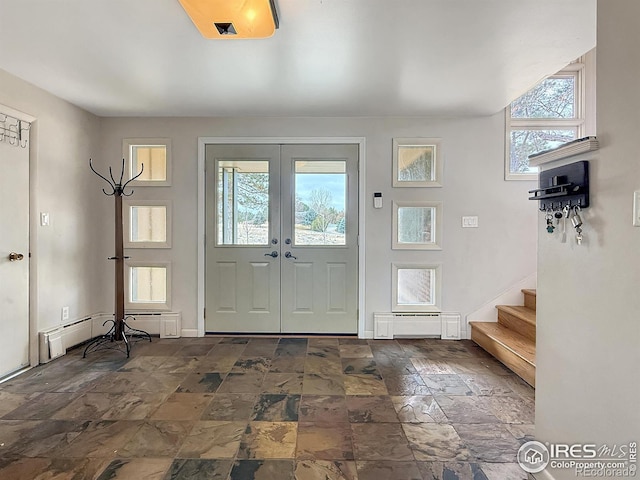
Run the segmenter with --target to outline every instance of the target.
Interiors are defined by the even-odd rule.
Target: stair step
[[[498,311],[498,323],[499,323],[516,332],[530,339],[535,343],[536,337],[536,311],[524,306],[516,306],[500,305],[496,307]]]
[[[524,296],[524,306],[531,309],[536,310],[536,289],[523,289],[521,290]]]
[[[471,328],[471,339],[483,348],[528,383],[532,386],[535,386],[535,342],[497,322],[470,322]]]

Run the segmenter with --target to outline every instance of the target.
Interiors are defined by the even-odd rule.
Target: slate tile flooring
[[[534,390],[469,341],[445,341],[434,339],[381,341],[346,338],[283,338],[207,337],[196,339],[159,339],[134,345],[130,359],[115,351],[96,352],[83,360],[81,347],[50,363],[31,370],[0,385],[0,478],[14,480],[122,480],[182,480],[519,480],[527,477],[514,461],[519,445],[533,438]]]

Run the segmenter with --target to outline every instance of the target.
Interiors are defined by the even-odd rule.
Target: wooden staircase
[[[496,306],[498,313],[498,322],[469,322],[471,326],[471,339],[531,385],[535,387],[535,356],[536,334],[536,290],[530,289],[523,289],[524,299],[524,306],[512,306],[500,305]]]

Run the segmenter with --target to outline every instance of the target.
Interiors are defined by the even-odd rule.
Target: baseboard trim
[[[362,337],[360,338],[367,339],[373,339],[374,337],[374,332],[371,330],[365,330]]]
[[[181,336],[184,337],[198,337],[198,330],[196,329],[187,329],[183,328],[181,331]]]

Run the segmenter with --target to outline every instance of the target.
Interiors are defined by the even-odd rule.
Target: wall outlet
[[[40,214],[40,218],[41,226],[49,226],[50,222],[50,220],[49,213],[45,212],[41,212]]]
[[[61,319],[62,321],[66,321],[69,320],[70,315],[69,312],[69,308],[68,306],[64,306],[61,310]]]
[[[463,216],[462,219],[462,228],[478,228],[478,216]]]
[[[638,227],[640,227],[640,191],[636,191],[634,192],[633,203],[633,226]]]

